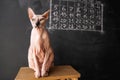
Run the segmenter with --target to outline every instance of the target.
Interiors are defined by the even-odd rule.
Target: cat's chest
[[[31,43],[35,43],[34,44],[36,43],[37,44],[41,42],[42,40],[42,31],[41,31],[37,29],[32,29],[31,34]]]

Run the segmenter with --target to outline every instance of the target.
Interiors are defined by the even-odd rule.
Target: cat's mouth
[[[36,27],[39,27],[40,26],[40,22],[38,21],[37,20]]]
[[[36,27],[40,27],[41,23],[41,21],[45,20],[45,18],[43,18],[39,20],[38,18],[38,21],[36,23]]]

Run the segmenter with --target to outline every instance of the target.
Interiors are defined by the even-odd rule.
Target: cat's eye
[[[40,19],[40,21],[45,20],[45,18],[41,18],[43,19]]]
[[[36,18],[32,18],[32,21],[36,20],[34,19]]]

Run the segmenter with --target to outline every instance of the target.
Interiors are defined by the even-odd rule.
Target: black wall
[[[118,78],[119,78],[120,52],[120,35],[119,37],[120,31],[120,22],[119,17],[120,19],[119,5],[118,1],[112,0],[100,0],[103,2],[104,6],[104,33],[102,34],[98,32],[94,32],[76,31],[71,31],[53,30],[49,30],[50,37],[52,46],[54,50],[55,54],[55,65],[71,65],[81,73],[81,77],[80,80],[114,80]],[[27,11],[27,7],[29,6],[33,8],[36,13],[41,13],[48,9],[49,7],[49,0],[18,0],[20,1],[14,0],[1,0],[0,3],[0,80],[14,80],[20,67],[24,66],[28,66],[27,59],[27,51],[29,46],[29,42],[30,32],[32,28],[28,18]]]

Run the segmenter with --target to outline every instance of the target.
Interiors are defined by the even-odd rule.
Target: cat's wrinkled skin
[[[30,40],[30,45],[28,51],[28,60],[29,68],[33,69],[35,72],[35,77],[38,78],[42,76],[47,76],[48,74],[48,72],[51,66],[53,66],[54,54],[49,41],[49,37],[48,33],[45,28],[45,25],[47,18],[48,20],[49,10],[44,13],[41,15],[36,15],[32,9],[30,8],[28,8],[28,15],[33,28],[32,28]]]

